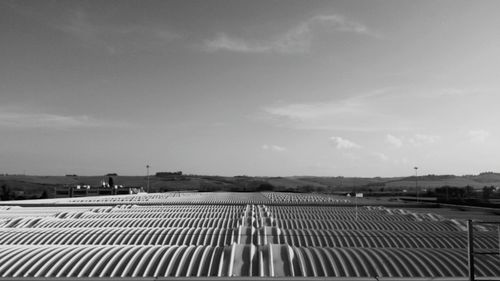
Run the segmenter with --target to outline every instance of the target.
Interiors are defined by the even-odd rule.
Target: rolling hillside
[[[152,175],[150,179],[150,192],[161,192],[183,190],[216,191],[248,191],[263,190],[296,191],[348,192],[355,190],[363,192],[399,191],[406,190],[410,192],[415,190],[416,181],[415,177],[372,178],[350,177],[310,177],[306,176],[296,177],[249,177],[243,176],[233,177],[190,175],[183,175],[160,177]],[[55,187],[83,185],[99,186],[103,181],[107,182],[109,176],[42,176],[20,175],[1,175],[0,180],[0,185],[20,199],[40,197],[45,190],[51,196]],[[437,187],[448,186],[460,187],[471,186],[476,190],[480,190],[485,186],[500,187],[500,173],[484,173],[479,175],[460,176],[448,175],[430,175],[418,177],[418,185],[421,191],[432,190]],[[147,187],[147,176],[122,176],[118,175],[113,177],[114,184],[132,187]]]

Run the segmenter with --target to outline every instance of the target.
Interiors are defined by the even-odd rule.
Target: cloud
[[[304,53],[309,51],[312,44],[313,39],[315,33],[329,31],[351,33],[373,36],[378,38],[378,35],[359,22],[351,21],[340,15],[319,15],[310,18],[304,21],[292,28],[282,34],[280,34],[271,39],[263,40],[249,40],[228,35],[225,33],[218,33],[215,38],[204,41],[204,46],[207,51],[212,52],[223,50],[235,52],[248,53],[280,53],[284,54],[299,53]]]
[[[292,103],[262,106],[260,114],[256,117],[278,127],[285,127],[295,129],[363,131],[369,132],[385,130],[400,131],[406,131],[412,128],[402,118],[398,118],[397,114],[389,109],[378,107],[377,100],[391,94],[391,88],[383,88],[362,94],[341,99],[321,102]]]
[[[412,144],[410,145],[416,146],[420,146],[433,144],[438,142],[441,138],[440,136],[432,135],[420,134],[416,134],[410,137],[397,137],[387,133],[385,141],[390,144],[398,148],[402,147],[405,143]]]
[[[88,127],[102,127],[117,126],[120,124],[115,124],[111,122],[106,122],[101,120],[97,120],[86,115],[72,116],[43,113],[35,113],[17,112],[0,109],[0,128],[13,128],[24,129],[39,128],[62,129],[66,129]]]
[[[442,138],[439,136],[432,135],[416,134],[415,136],[410,138],[409,141],[409,143],[415,146],[419,146],[433,144],[439,141]]]
[[[391,159],[388,156],[383,153],[377,152],[373,152],[372,154],[380,160],[384,162],[388,161]]]
[[[114,54],[123,52],[149,50],[155,48],[160,48],[173,41],[182,37],[177,33],[165,27],[149,23],[135,24],[125,23],[127,24],[117,24],[101,23],[91,20],[82,9],[72,11],[69,15],[67,20],[53,25],[56,29],[60,30],[77,39],[86,46],[101,48],[106,49],[109,53]]]
[[[450,95],[454,94],[462,96],[455,98],[441,96],[441,101],[436,94],[438,90],[428,91],[412,90],[406,87],[387,87],[361,93],[354,93],[346,97],[346,93],[336,93],[336,86],[326,87],[325,93],[321,93],[322,97],[329,95],[335,98],[327,100],[284,101],[266,104],[260,107],[260,112],[255,114],[262,120],[273,126],[304,130],[335,130],[369,132],[389,132],[403,141],[402,145],[406,144],[415,145],[424,145],[438,142],[440,137],[422,134],[414,136],[409,135],[410,132],[443,131],[457,126],[457,121],[464,118],[464,108],[472,106],[482,108],[480,112],[471,118],[480,121],[487,117],[485,112],[494,112],[492,106],[496,97],[490,96],[483,99],[479,99],[467,91],[451,90],[442,90]],[[440,114],[440,122],[436,122],[435,117]],[[400,146],[393,141],[392,145]],[[408,137],[402,138],[403,133]],[[300,95],[296,91],[294,95]],[[343,94],[345,97],[337,97]]]
[[[453,88],[444,88],[432,90],[428,93],[429,97],[444,98],[463,98],[469,96],[486,95],[495,94],[498,92],[497,90],[485,87],[465,88]]]
[[[275,116],[298,120],[310,120],[319,119],[332,116],[333,115],[358,114],[364,115],[365,114],[370,114],[370,107],[368,104],[370,99],[386,94],[391,88],[382,88],[384,89],[379,89],[366,93],[345,98],[344,99],[321,102],[317,102],[295,103],[272,106],[266,106],[262,108],[265,112]]]
[[[480,143],[484,143],[486,140],[490,135],[490,133],[489,132],[485,130],[480,129],[478,130],[472,130],[468,132],[468,135],[469,139],[471,142],[479,144]]]
[[[329,138],[330,142],[335,145],[337,149],[354,149],[361,148],[361,146],[349,140],[345,139],[341,137],[335,136],[333,136]]]
[[[306,103],[286,104],[286,105],[271,107],[273,106],[265,107],[264,110],[269,114],[281,117],[285,117],[291,119],[300,120],[317,119],[329,115],[336,113],[340,113],[343,111],[352,111],[352,108],[344,107],[337,103],[332,103],[326,102],[324,103]]]
[[[206,50],[211,52],[221,50],[227,50],[235,52],[254,53],[264,53],[268,52],[272,50],[271,46],[262,45],[258,43],[249,43],[242,39],[234,38],[230,37],[224,33],[218,33],[214,39],[210,40],[206,40],[204,44]]]
[[[402,139],[401,139],[390,134],[387,134],[386,137],[386,141],[390,144],[394,146],[399,148],[400,147],[404,144],[403,143]]]
[[[275,145],[270,145],[264,144],[263,146],[262,144],[262,149],[265,150],[267,150],[277,152],[283,152],[287,150],[286,148],[281,146]]]
[[[479,91],[477,90],[466,89],[450,88],[444,88],[435,92],[435,95],[438,97],[450,97],[450,98],[463,96],[473,94]]]

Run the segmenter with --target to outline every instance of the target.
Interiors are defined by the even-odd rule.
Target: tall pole
[[[357,222],[358,218],[358,211],[357,196],[356,187],[354,183],[354,177],[352,181],[353,185],[355,200],[355,219]]]
[[[415,184],[417,204],[419,201],[419,196],[418,181],[418,172],[417,174],[418,167],[415,166],[414,168],[415,170]]]
[[[149,167],[151,166],[147,165],[146,164],[147,172],[147,192],[149,193],[150,190],[149,189],[150,184],[149,179]]]
[[[357,198],[357,194],[355,194],[355,219],[357,222],[358,218],[358,207]]]
[[[468,220],[467,222],[468,238],[468,257],[469,277],[469,281],[473,281],[475,280],[474,263],[474,257],[473,238],[473,231],[472,220]]]

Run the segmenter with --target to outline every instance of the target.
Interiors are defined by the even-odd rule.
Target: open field
[[[259,191],[263,190],[286,191],[297,191],[308,192],[317,191],[329,193],[343,193],[356,191],[374,195],[383,195],[388,192],[390,193],[407,191],[409,196],[415,193],[415,177],[375,178],[341,177],[233,177],[190,175],[179,175],[170,177],[150,176],[150,192],[186,191]],[[39,198],[45,190],[49,198],[54,197],[54,188],[73,187],[80,185],[100,186],[103,181],[107,182],[110,176],[41,176],[19,175],[0,175],[0,186],[5,186],[12,194],[11,199],[32,199]],[[484,186],[491,186],[500,187],[500,174],[494,173],[485,173],[480,175],[470,176],[455,176],[451,175],[439,176],[430,175],[418,177],[418,185],[422,195],[439,187],[448,186],[463,188],[469,186],[479,194]],[[147,182],[146,176],[118,176],[112,176],[115,184],[130,187],[141,187],[146,188]],[[496,197],[500,197],[498,189]]]
[[[173,192],[169,193],[3,202],[0,211],[0,277],[92,278],[221,277],[334,277],[358,280],[377,277],[381,280],[385,278],[465,278],[467,274],[467,239],[466,224],[463,219],[452,219],[428,210],[381,206],[374,201],[326,195],[264,192],[258,193],[204,193]],[[475,224],[475,251],[488,252],[498,251],[499,234],[495,225]],[[477,277],[500,278],[500,258],[496,255],[477,255],[476,260],[476,273]],[[478,220],[483,219],[483,214],[477,212],[468,217]],[[445,214],[452,215],[454,211],[448,210]],[[492,214],[491,219],[500,219]]]

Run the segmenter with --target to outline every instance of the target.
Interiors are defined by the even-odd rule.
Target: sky
[[[2,0],[0,6],[0,174],[62,175],[66,174],[97,175],[115,172],[122,175],[144,175],[149,164],[151,173],[162,171],[182,171],[187,174],[269,176],[412,176],[417,165],[419,174],[475,174],[486,171],[500,171],[500,78],[500,1],[439,0],[303,1],[241,0],[99,1],[44,0],[14,1]]]

